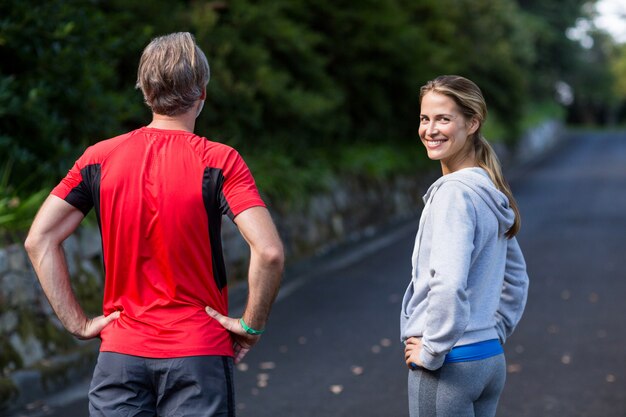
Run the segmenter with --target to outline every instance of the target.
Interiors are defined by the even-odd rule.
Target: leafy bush
[[[28,229],[37,211],[49,193],[49,188],[47,187],[31,193],[29,186],[31,181],[25,179],[21,185],[16,187],[9,183],[10,174],[11,174],[12,163],[8,161],[0,171],[0,241],[5,240],[15,241],[19,239],[20,233]]]

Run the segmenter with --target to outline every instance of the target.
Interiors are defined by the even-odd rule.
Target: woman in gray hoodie
[[[430,159],[440,161],[443,174],[427,191],[412,258],[412,278],[402,302],[401,333],[405,346],[405,359],[409,370],[409,405],[411,417],[494,416],[506,376],[506,366],[502,345],[520,320],[527,299],[528,279],[524,258],[515,237],[520,227],[519,211],[510,189],[503,176],[496,155],[480,132],[487,113],[485,101],[479,88],[471,80],[458,76],[440,76],[421,87],[419,135]]]

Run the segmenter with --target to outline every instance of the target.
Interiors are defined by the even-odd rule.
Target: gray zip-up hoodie
[[[521,318],[527,298],[528,280],[524,258],[516,239],[508,239],[503,235],[513,224],[514,214],[505,195],[498,190],[482,168],[467,168],[443,176],[430,186],[424,198],[425,206],[421,216],[412,259],[412,278],[402,302],[401,323],[401,336],[403,341],[413,336],[422,338],[421,360],[427,369],[436,370],[443,364],[446,355],[453,347],[498,338],[503,344]]]

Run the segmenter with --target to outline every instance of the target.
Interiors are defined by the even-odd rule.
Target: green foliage
[[[300,164],[287,154],[280,152],[267,151],[249,156],[247,160],[259,188],[274,206],[284,203],[289,204],[306,201],[306,196],[316,192],[327,190],[331,185],[332,171],[327,160],[312,157],[307,164]]]
[[[574,95],[575,99],[570,111],[570,116],[575,122],[594,125],[614,122],[610,119],[619,99],[618,91],[616,87],[616,81],[609,65],[614,54],[615,46],[612,40],[608,34],[600,31],[594,31],[589,34],[593,42],[593,46],[583,50],[577,56],[577,62],[566,78],[570,85],[575,85]],[[607,65],[598,65],[599,61]]]
[[[343,123],[339,106],[342,100],[341,90],[326,73],[324,58],[315,52],[321,36],[289,16],[298,2],[280,1],[258,4],[240,0],[229,2],[227,7],[217,10],[201,3],[195,3],[190,12],[190,24],[196,33],[198,42],[208,55],[212,71],[212,79],[209,85],[208,98],[203,116],[199,119],[198,130],[204,132],[215,132],[218,138],[242,149],[262,149],[268,147],[283,147],[286,152],[307,150],[310,143],[322,139],[329,141]]]
[[[445,47],[450,51],[448,72],[463,75],[475,81],[481,88],[485,96],[491,113],[495,113],[506,129],[505,139],[512,140],[516,138],[520,129],[519,121],[523,116],[523,111],[529,98],[526,91],[530,81],[528,68],[535,58],[530,36],[526,28],[528,17],[521,12],[513,0],[445,0],[437,2],[439,9],[437,18],[447,20],[451,27],[443,31],[448,33],[444,41]]]
[[[522,130],[530,129],[550,120],[556,120],[564,122],[566,117],[566,111],[564,107],[553,101],[544,101],[542,102],[535,102],[528,106],[523,113],[523,116],[519,123]],[[482,129],[482,133],[490,143],[502,142],[506,144],[509,131],[503,121],[499,119],[497,114],[490,115]]]
[[[17,231],[24,230],[29,226],[37,211],[48,194],[48,190],[44,189],[30,194],[23,199],[16,195],[5,195],[0,198],[0,229],[7,231]]]
[[[506,126],[503,122],[498,119],[497,115],[493,114],[488,117],[488,118],[482,127],[481,131],[484,137],[491,143],[501,142],[505,142],[508,135],[508,131]]]
[[[405,140],[414,135],[417,110],[418,87],[428,75],[425,66],[420,63],[420,57],[426,56],[432,48],[425,42],[426,38],[416,25],[411,24],[410,15],[400,1],[364,1],[356,3],[348,1],[312,0],[304,3],[308,9],[307,25],[317,32],[325,35],[319,45],[319,53],[326,57],[327,63],[325,70],[335,81],[342,91],[343,101],[340,109],[342,116],[347,117],[346,130],[335,135],[347,143]]]
[[[0,168],[0,242],[6,240],[17,241],[19,232],[28,229],[37,211],[48,194],[48,189],[46,188],[33,192],[29,192],[28,185],[35,177],[22,181],[20,184],[14,185],[10,183],[11,174],[13,165],[12,161],[8,161],[4,166]]]
[[[133,79],[129,77],[122,80],[118,78],[118,68],[128,48],[137,44],[131,40],[134,33],[119,29],[115,34],[108,31],[118,23],[100,9],[98,2],[53,0],[44,2],[33,0],[9,0],[1,3],[0,10],[0,141],[0,153],[14,161],[12,178],[21,178],[33,174],[40,179],[57,177],[68,170],[77,155],[77,150],[100,139],[119,133],[125,117],[136,114],[142,100],[132,91]],[[139,42],[144,43],[150,37],[144,36]]]
[[[306,203],[311,195],[328,190],[333,186],[334,180],[337,176],[346,176],[366,181],[392,178],[396,175],[418,173],[434,166],[428,159],[419,140],[415,139],[411,142],[393,143],[386,142],[372,143],[368,142],[338,145],[332,149],[311,151],[307,163],[302,163],[287,154],[273,151],[244,155],[254,175],[259,187],[273,206],[281,208],[294,207]]]
[[[597,0],[517,0],[519,7],[527,13],[527,32],[532,40],[531,46],[535,51],[535,58],[528,70],[532,71],[533,81],[529,86],[534,98],[540,101],[553,98],[554,85],[557,81],[561,81],[576,68],[576,61],[582,49],[580,44],[566,36],[567,29],[573,27],[578,19],[589,17],[585,4],[592,5]]]
[[[261,189],[276,199],[294,199],[327,186],[335,175],[384,176],[405,168],[404,155],[396,157],[393,151],[411,148],[416,140],[419,85],[440,74],[455,73],[471,78],[483,89],[491,113],[484,131],[510,143],[524,127],[534,103],[552,101],[555,81],[567,81],[580,98],[575,111],[583,114],[590,106],[599,112],[598,103],[611,95],[612,78],[601,64],[615,56],[602,46],[587,52],[564,34],[581,17],[587,17],[586,0],[317,0],[249,0],[209,1],[155,0],[148,2],[128,0],[7,0],[0,3],[0,152],[2,160],[14,161],[0,194],[0,226],[23,227],[42,195],[64,175],[85,146],[147,123],[150,115],[134,85],[139,54],[152,37],[175,31],[191,31],[209,58],[212,76],[204,112],[197,123],[197,131],[213,140],[225,142],[240,150],[254,169]],[[621,61],[614,57],[614,74],[621,74]]]
[[[566,117],[566,111],[564,107],[552,101],[545,101],[541,102],[535,102],[526,110],[524,120],[523,118],[522,125],[523,129],[529,129],[542,123],[548,120],[556,120],[564,122]]]
[[[346,146],[340,150],[338,161],[341,165],[336,167],[336,171],[356,177],[360,176],[366,179],[390,179],[399,174],[416,173],[421,171],[428,166],[428,159],[421,143],[417,139],[412,142],[394,146],[385,143],[354,145]]]
[[[615,89],[615,94],[623,100],[626,100],[626,44],[623,44],[616,48],[614,53],[611,59],[611,69],[612,73],[616,80]]]

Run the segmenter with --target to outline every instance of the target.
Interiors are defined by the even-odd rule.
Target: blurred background
[[[0,384],[0,406],[24,396],[14,380],[17,372],[51,366],[50,357],[86,351],[90,357],[94,350],[69,339],[50,318],[51,313],[33,284],[17,292],[23,277],[10,268],[30,270],[18,249],[38,206],[88,145],[150,123],[150,113],[134,83],[141,51],[153,37],[176,31],[191,31],[208,57],[211,71],[207,102],[196,126],[196,133],[237,148],[249,165],[281,229],[293,262],[319,253],[325,241],[342,242],[364,236],[371,224],[380,224],[375,207],[353,225],[346,217],[326,216],[311,230],[305,226],[312,213],[355,196],[396,183],[401,193],[389,197],[415,215],[421,194],[405,201],[402,194],[427,185],[439,166],[428,161],[417,140],[419,86],[440,74],[458,74],[470,78],[482,88],[490,111],[484,133],[506,160],[520,152],[519,145],[532,129],[556,125],[547,135],[563,131],[583,132],[589,129],[617,129],[626,126],[626,4],[621,0],[188,0],[3,0],[0,4],[0,244]],[[101,289],[98,237],[79,235],[71,245],[90,253],[76,265],[77,290],[89,312],[98,312]],[[317,197],[346,182],[352,184],[330,203]],[[230,266],[235,280],[243,278],[246,260],[234,260]],[[76,356],[51,370],[67,376]],[[375,206],[380,194],[375,194],[366,204]],[[304,219],[289,217],[304,212]],[[302,241],[299,235],[316,235]]]
[[[58,182],[87,145],[148,123],[151,117],[134,85],[139,54],[152,37],[174,31],[191,31],[209,58],[212,75],[206,107],[198,123],[197,132],[238,148],[252,167],[261,189],[274,201],[298,200],[327,185],[332,177],[348,173],[382,176],[390,172],[413,171],[424,154],[416,146],[419,85],[440,74],[463,74],[482,87],[490,109],[486,138],[513,145],[524,129],[550,117],[575,126],[613,126],[626,122],[626,39],[623,2],[616,0],[369,0],[357,1],[330,0],[134,1],[52,1],[4,0],[0,5],[0,227],[22,229],[30,220],[29,196]],[[294,173],[285,179],[285,169]]]

